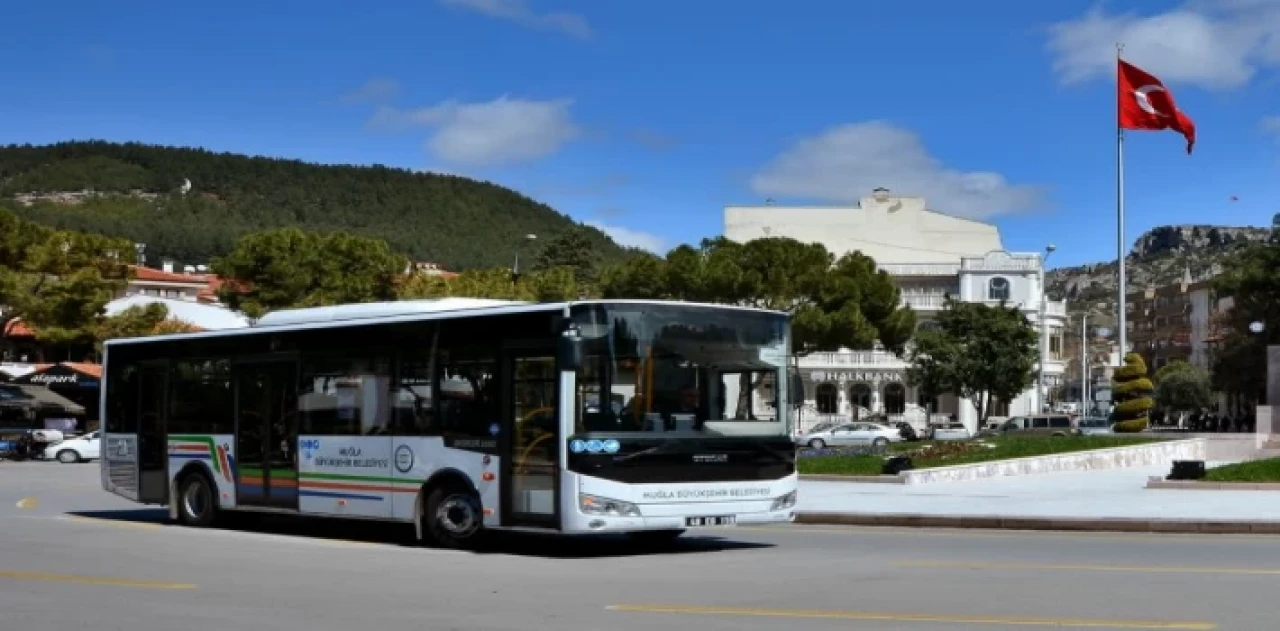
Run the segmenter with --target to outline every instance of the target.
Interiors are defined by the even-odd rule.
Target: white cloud
[[[591,220],[584,223],[600,230],[610,236],[614,241],[623,246],[643,249],[663,256],[667,251],[664,238],[656,235],[620,226],[608,224],[597,220]]]
[[[1275,0],[1194,0],[1163,14],[1109,13],[1098,6],[1079,17],[1050,26],[1048,47],[1054,58],[1054,68],[1063,84],[1073,84],[1115,75],[1115,45],[1123,42],[1125,58],[1169,82],[1192,84],[1210,90],[1226,90],[1245,86],[1259,71],[1280,65],[1280,3]]]
[[[582,39],[591,38],[592,30],[586,19],[578,14],[559,12],[535,13],[524,0],[437,0],[443,5],[468,10],[494,18],[507,20],[529,28],[544,30],[555,30]]]
[[[923,196],[931,208],[957,216],[983,218],[1003,213],[1033,209],[1041,202],[1042,192],[1038,187],[1010,184],[1002,174],[981,171],[965,172],[948,168],[930,154],[916,134],[880,120],[834,127],[796,143],[776,157],[751,179],[751,189],[760,196],[796,197],[839,203],[853,202],[880,186],[911,196]]]
[[[570,117],[571,99],[559,99],[545,101],[514,99],[504,96],[492,101],[477,103],[462,103],[450,100],[429,107],[405,110],[388,107],[380,107],[370,122],[375,127],[398,128],[428,127],[432,130],[427,140],[427,148],[437,158],[449,163],[478,167],[532,161],[552,154],[582,134],[581,130]]]
[[[343,95],[342,100],[349,103],[365,102],[378,104],[385,103],[391,100],[399,93],[400,85],[395,79],[384,77],[377,77],[370,80],[358,88]]]

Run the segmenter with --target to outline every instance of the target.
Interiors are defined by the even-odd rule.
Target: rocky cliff
[[[1221,262],[1233,252],[1248,243],[1264,241],[1271,235],[1271,229],[1259,227],[1237,227],[1206,225],[1158,226],[1140,235],[1126,259],[1126,268],[1129,290],[1134,291],[1152,285],[1161,285],[1177,281],[1189,271],[1193,279],[1201,279],[1213,275]],[[1117,266],[1115,261],[1051,270],[1047,279],[1050,295],[1056,298],[1067,297],[1073,312],[1100,305],[1104,313],[1111,311],[1115,301]]]

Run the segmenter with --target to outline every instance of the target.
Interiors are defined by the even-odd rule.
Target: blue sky
[[[879,186],[926,197],[937,210],[992,221],[1001,227],[1008,250],[1033,251],[1055,242],[1054,266],[1111,259],[1115,251],[1114,42],[1125,40],[1128,60],[1161,77],[1200,130],[1196,153],[1189,157],[1174,132],[1130,134],[1126,147],[1129,242],[1152,225],[1187,222],[1266,225],[1277,211],[1280,117],[1280,0],[1194,0],[1186,2],[976,2],[924,1],[778,0],[471,0],[252,2],[234,0],[202,5],[51,0],[6,7],[0,78],[0,141],[41,143],[88,137],[183,145],[326,162],[372,163],[456,173],[506,184],[637,245],[661,249],[720,233],[725,204],[848,202]]]

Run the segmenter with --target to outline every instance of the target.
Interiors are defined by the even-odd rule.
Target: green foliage
[[[0,146],[0,202],[25,218],[53,228],[103,234],[148,244],[148,255],[171,257],[180,262],[200,263],[228,253],[240,237],[252,232],[289,226],[318,231],[339,231],[386,240],[393,250],[456,270],[511,264],[527,233],[536,234],[540,241],[552,242],[565,233],[579,234],[605,260],[618,261],[626,251],[599,230],[581,225],[547,206],[504,187],[460,177],[375,166],[321,166],[298,161],[220,153],[197,149],[90,141],[38,146]],[[75,192],[87,189],[103,193],[70,203],[43,201],[27,206],[4,200],[17,194]],[[179,193],[185,178],[192,182],[190,193]]]
[[[393,252],[385,241],[340,232],[312,233],[293,228],[281,228],[247,235],[238,241],[235,248],[227,257],[213,260],[211,269],[227,281],[219,290],[219,297],[230,307],[254,318],[274,309],[392,300],[396,298],[398,277],[406,271],[407,259]]]
[[[1257,401],[1265,400],[1266,378],[1266,346],[1280,343],[1280,273],[1280,237],[1266,243],[1250,245],[1225,263],[1222,274],[1215,278],[1214,289],[1219,297],[1230,297],[1233,304],[1222,323],[1225,335],[1214,355],[1211,382],[1214,388],[1231,395],[1241,395]],[[1255,322],[1263,323],[1265,329],[1260,333],[1253,333],[1249,326]]]
[[[790,238],[767,238],[738,243],[722,238],[704,239],[698,246],[682,245],[670,251],[664,259],[645,255],[634,256],[604,272],[599,289],[603,296],[613,298],[655,298],[738,305],[786,311],[793,315],[793,347],[797,354],[844,348],[870,349],[877,340],[888,349],[901,353],[915,326],[915,313],[900,305],[900,292],[890,275],[878,270],[873,260],[855,251],[836,259],[820,244],[806,244]]]
[[[1116,370],[1113,379],[1113,399],[1116,403],[1112,416],[1116,422],[1114,432],[1135,432],[1147,428],[1148,414],[1155,404],[1151,396],[1153,389],[1151,382],[1147,377],[1147,366],[1140,354],[1130,353],[1125,356],[1125,366]]]
[[[1210,407],[1213,401],[1211,379],[1207,371],[1201,368],[1182,361],[1175,361],[1161,368],[1157,373],[1158,386],[1155,390],[1156,399],[1161,407],[1181,411],[1190,411]]]
[[[564,233],[547,244],[539,254],[533,266],[535,270],[540,271],[563,267],[572,271],[575,281],[583,285],[594,283],[598,276],[602,258],[599,246],[592,240],[589,232],[583,228],[575,228]]]
[[[169,309],[162,303],[150,303],[143,305],[134,305],[98,322],[96,332],[98,351],[102,349],[102,342],[117,338],[126,338],[196,331],[198,329],[189,323],[169,316]]]
[[[517,281],[513,281],[511,269],[499,267],[481,270],[467,270],[452,278],[421,273],[412,276],[401,286],[400,297],[406,299],[452,297],[463,297],[542,302],[554,302],[578,299],[585,291],[575,280],[573,270],[567,267],[556,267],[520,275]]]
[[[0,319],[0,331],[12,320],[20,318],[35,330],[39,341],[56,346],[71,346],[91,343],[95,340],[97,323],[101,318],[106,303],[125,286],[129,271],[124,262],[133,248],[129,242],[95,235],[53,230],[24,221],[0,208],[0,304],[6,307]]]
[[[1276,483],[1280,483],[1280,458],[1269,458],[1258,460],[1242,462],[1210,468],[1206,472],[1203,481],[1208,482]]]
[[[972,401],[983,424],[989,418],[993,400],[1011,401],[1033,383],[1035,365],[1038,360],[1038,333],[1017,306],[959,302],[949,297],[936,319],[936,327],[918,333],[909,356],[908,380],[929,392],[953,392]]]

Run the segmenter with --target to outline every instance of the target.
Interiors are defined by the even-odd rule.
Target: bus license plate
[[[686,527],[702,527],[725,526],[732,526],[736,524],[736,517],[731,514],[726,516],[692,517],[686,518],[685,523]]]

